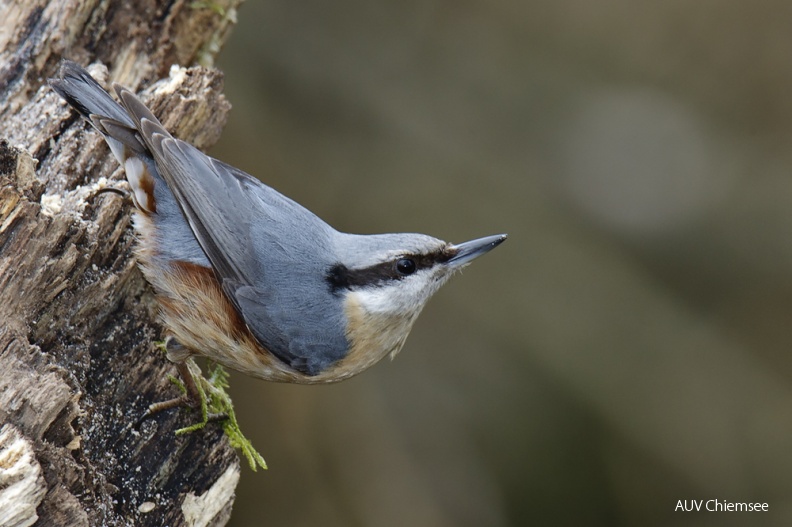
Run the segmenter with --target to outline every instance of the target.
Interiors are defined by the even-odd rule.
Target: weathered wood
[[[173,368],[151,344],[162,335],[152,296],[133,259],[134,236],[130,223],[131,202],[114,193],[95,193],[101,186],[124,186],[122,173],[98,134],[85,125],[45,84],[63,56],[86,64],[97,60],[110,65],[110,79],[136,89],[164,76],[170,77],[144,90],[143,98],[176,135],[206,148],[218,138],[230,105],[223,99],[221,74],[201,68],[170,68],[179,64],[208,63],[233,24],[237,0],[226,0],[203,4],[184,1],[107,2],[98,0],[24,0],[4,6],[0,27],[0,345],[0,525],[46,525],[223,525],[228,519],[239,474],[238,460],[217,426],[183,438],[172,432],[192,421],[188,413],[172,412],[136,423],[148,404],[176,394],[166,378]],[[91,69],[100,78],[108,74],[101,66]]]

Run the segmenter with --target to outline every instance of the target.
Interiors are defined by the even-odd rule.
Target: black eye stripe
[[[395,280],[402,280],[407,276],[420,270],[430,268],[439,263],[447,262],[457,252],[447,247],[438,251],[426,254],[406,254],[385,262],[364,268],[356,269],[351,269],[340,263],[333,266],[329,269],[326,278],[331,290],[335,293],[342,289],[349,289],[375,285]],[[400,272],[399,267],[400,260],[409,260],[413,262],[415,270],[408,273]]]

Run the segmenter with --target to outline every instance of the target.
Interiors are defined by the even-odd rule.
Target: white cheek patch
[[[142,161],[135,157],[128,157],[124,163],[125,170],[127,179],[133,191],[136,205],[143,210],[151,213],[155,213],[155,205],[153,202],[153,197],[147,190],[153,191],[154,182]]]
[[[405,315],[409,316],[420,311],[429,299],[445,280],[436,280],[430,272],[425,271],[400,280],[375,286],[363,288],[357,291],[357,298],[365,312],[373,314]]]
[[[389,292],[382,288],[366,288],[356,292],[356,297],[362,308],[365,313],[376,314],[383,314],[391,312],[394,308]]]

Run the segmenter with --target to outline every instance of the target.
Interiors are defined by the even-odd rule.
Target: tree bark
[[[174,410],[139,422],[148,404],[178,395],[166,376],[174,370],[152,343],[162,336],[151,291],[134,263],[130,200],[114,193],[95,193],[102,186],[124,186],[123,174],[101,138],[46,86],[46,79],[54,74],[62,56],[86,64],[98,61],[110,66],[109,78],[134,89],[149,85],[142,98],[174,134],[204,149],[217,140],[230,107],[222,95],[222,75],[199,66],[184,70],[176,65],[208,64],[233,25],[239,0],[205,2],[152,0],[121,2],[101,0],[0,0],[0,203],[0,525],[222,525],[229,519],[240,463],[217,426],[186,436],[175,436],[173,431],[194,421],[196,416]],[[100,79],[107,71],[96,65],[92,70]]]

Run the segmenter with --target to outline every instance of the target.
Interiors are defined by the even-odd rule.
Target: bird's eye
[[[407,258],[401,258],[396,263],[396,268],[399,273],[403,275],[409,275],[413,274],[416,270],[416,266],[415,262],[411,259]]]

